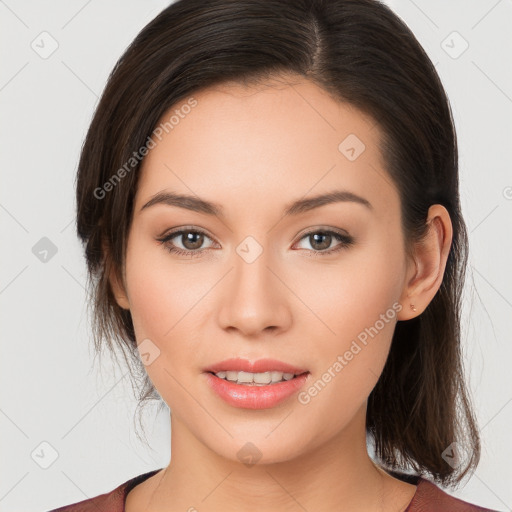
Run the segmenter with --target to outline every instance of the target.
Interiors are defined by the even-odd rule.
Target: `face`
[[[118,303],[131,311],[139,349],[144,342],[148,375],[172,412],[172,421],[177,421],[212,451],[234,461],[239,458],[239,450],[249,442],[259,449],[260,462],[287,461],[347,432],[354,421],[363,426],[367,398],[382,372],[402,302],[408,269],[401,226],[399,195],[384,167],[379,148],[379,130],[374,121],[349,105],[337,102],[306,79],[291,84],[274,82],[251,88],[226,84],[194,94],[194,108],[172,107],[183,113],[144,159],[137,191],[124,272],[124,288],[116,293]],[[249,386],[225,399],[209,385],[215,377],[204,369],[229,358],[242,358],[252,362],[268,357],[308,372],[280,402],[272,391],[261,398],[251,406],[240,398]],[[150,201],[162,193],[185,195],[214,204],[218,209],[214,214],[204,204],[199,208],[191,201]],[[332,200],[310,201],[315,197],[333,193]],[[161,120],[169,120],[170,111]]]

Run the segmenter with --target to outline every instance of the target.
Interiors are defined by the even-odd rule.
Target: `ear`
[[[424,240],[416,243],[413,249],[413,258],[408,263],[407,277],[400,301],[403,307],[397,316],[397,320],[407,320],[418,316],[423,312],[434,297],[441,285],[452,240],[453,232],[451,220],[448,212],[445,207],[436,203],[429,208],[427,221],[428,229]]]
[[[108,274],[108,280],[113,294],[118,305],[123,309],[129,310],[130,306],[124,284],[122,280],[119,276],[118,270],[112,262],[108,246],[106,242],[101,243],[104,256],[105,266],[105,270]]]

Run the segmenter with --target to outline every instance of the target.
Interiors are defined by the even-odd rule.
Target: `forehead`
[[[379,146],[380,132],[374,120],[349,104],[337,101],[321,88],[305,79],[282,82],[275,80],[255,86],[243,86],[239,84],[223,84],[197,92],[173,106],[162,118],[160,139],[153,137],[155,144],[143,161],[136,199],[136,210],[151,196],[165,189],[194,195],[218,203],[248,209],[267,207],[275,203],[281,205],[293,199],[341,188],[369,198],[377,208],[398,200],[396,190],[385,170]]]

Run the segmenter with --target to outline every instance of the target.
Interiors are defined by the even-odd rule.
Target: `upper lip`
[[[284,373],[291,373],[297,375],[307,372],[308,371],[277,360],[271,359],[260,359],[253,362],[246,359],[238,358],[232,358],[214,364],[204,369],[205,372],[209,372],[216,373],[222,371],[243,371],[253,373],[262,373],[272,371],[278,371]]]

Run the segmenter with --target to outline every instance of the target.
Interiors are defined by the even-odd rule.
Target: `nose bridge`
[[[236,247],[232,257],[232,264],[234,268],[229,277],[225,296],[223,297],[220,315],[220,321],[223,327],[234,327],[246,334],[254,334],[269,327],[278,328],[283,327],[289,320],[289,313],[282,287],[270,268],[276,265],[272,257],[273,251],[268,247],[267,238],[261,241],[250,235],[244,238]]]
[[[233,262],[235,267],[233,275],[233,280],[234,294],[238,296],[238,302],[247,306],[253,307],[259,307],[255,301],[266,299],[264,302],[270,302],[272,293],[271,288],[273,283],[270,282],[273,276],[268,267],[272,266],[271,255],[271,251],[268,244],[268,239],[264,238],[260,235],[257,240],[253,235],[247,235],[238,245],[233,256]],[[250,306],[253,301],[255,303]]]
[[[271,264],[270,249],[268,245],[268,241],[263,239],[261,243],[253,236],[249,235],[239,243],[235,250],[234,261],[235,269],[234,273],[235,287],[244,293],[252,290],[253,293],[269,293],[267,291],[270,272],[268,268]]]

